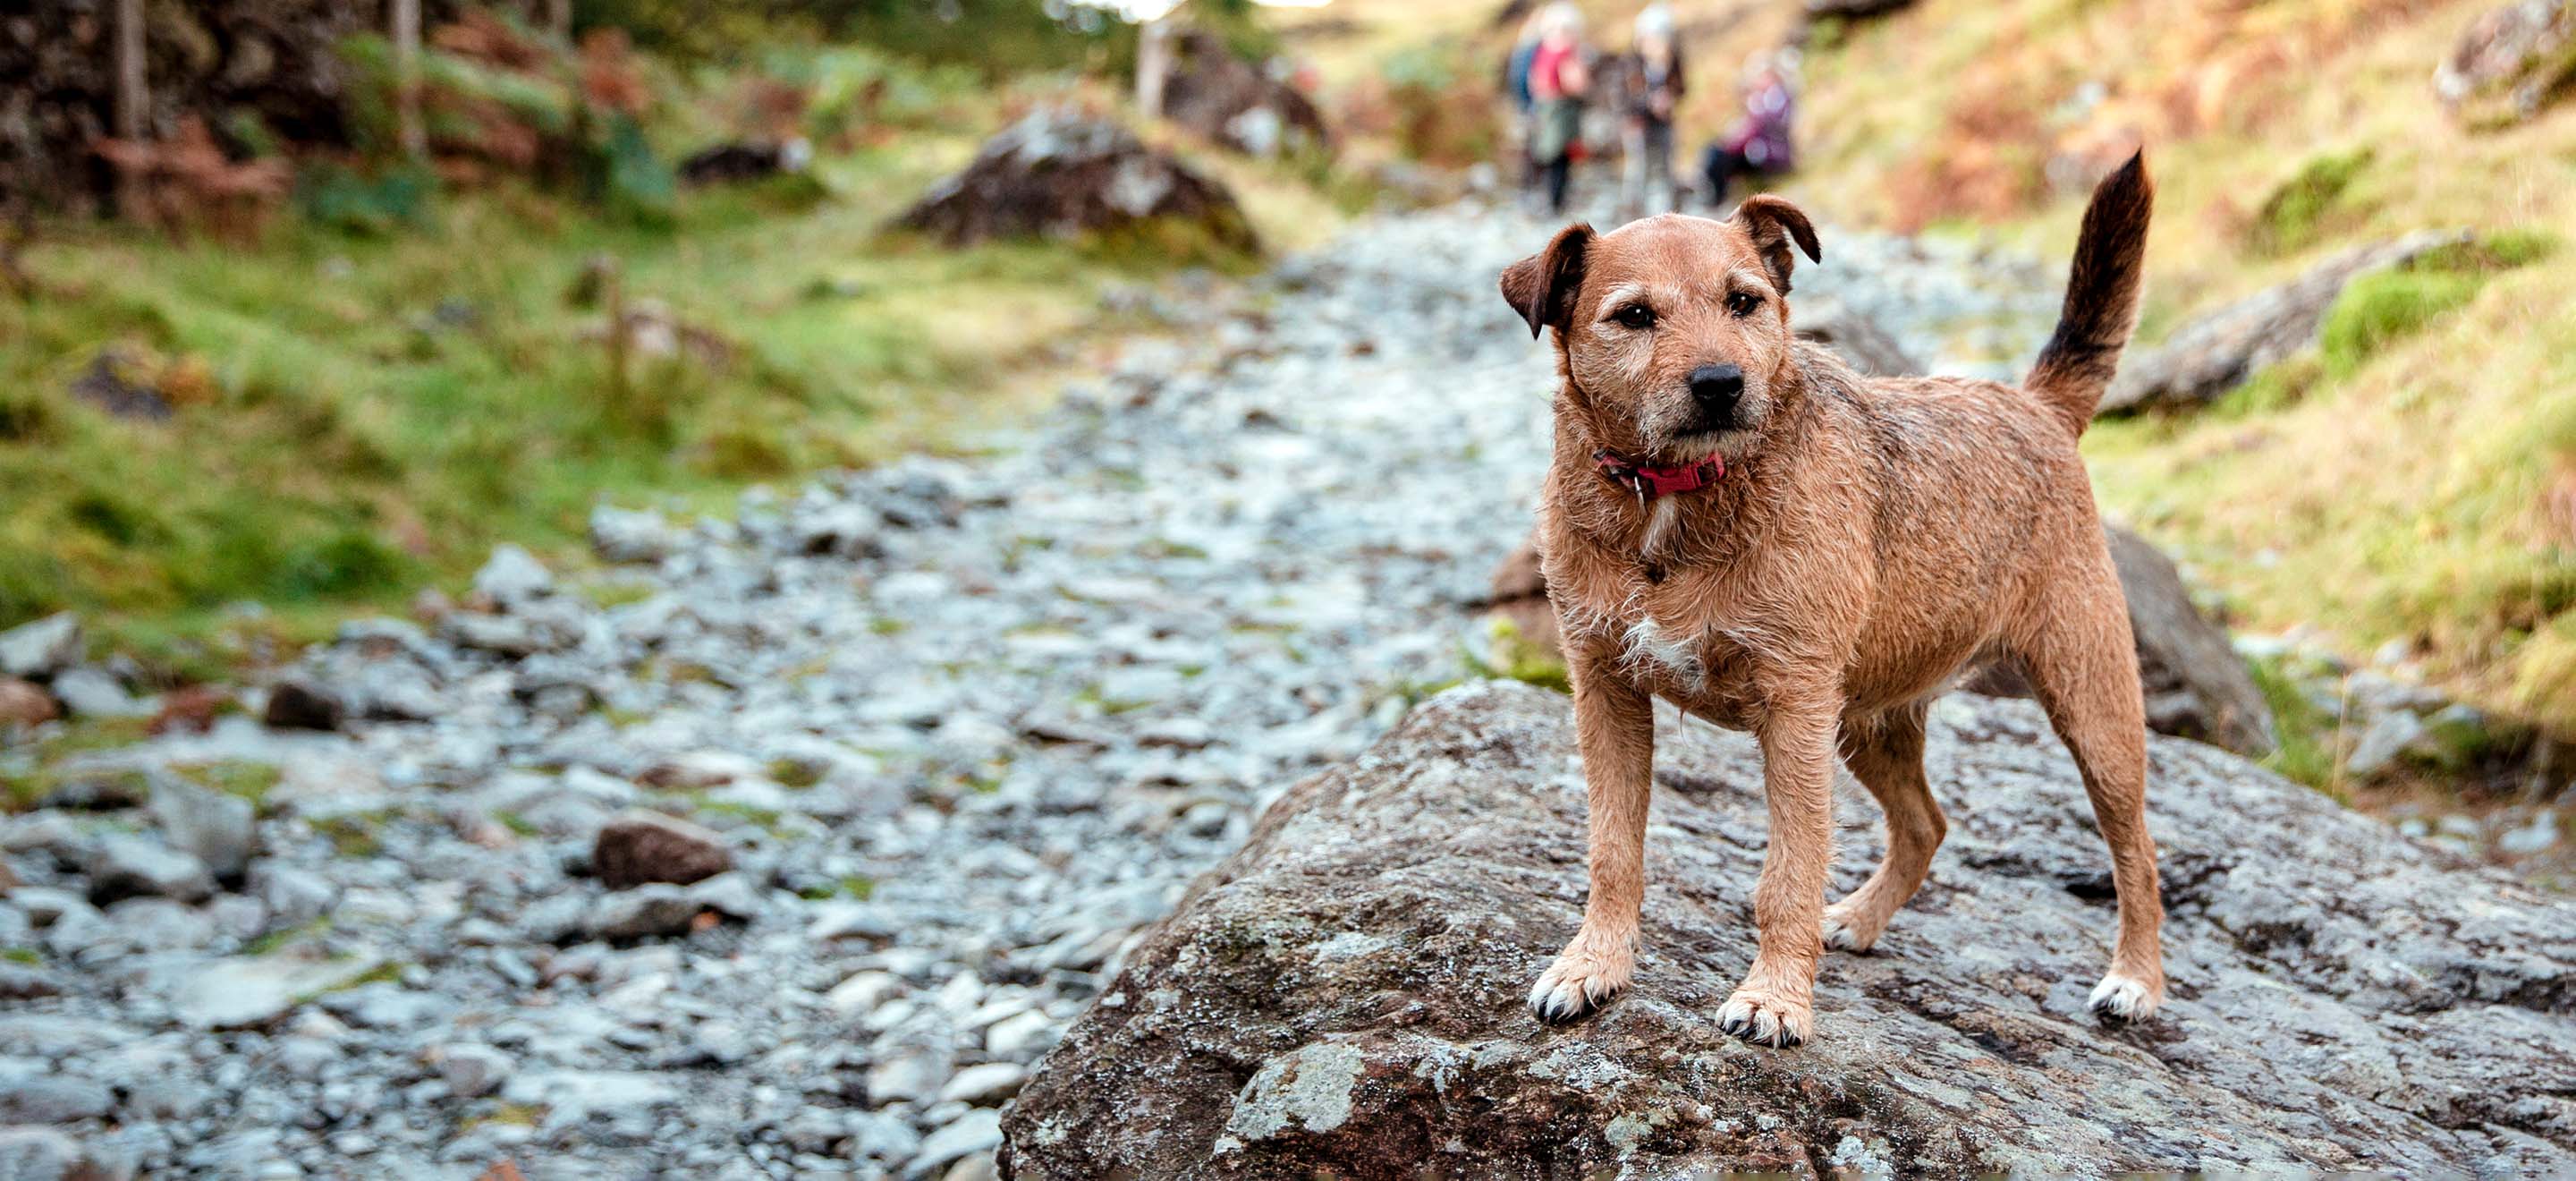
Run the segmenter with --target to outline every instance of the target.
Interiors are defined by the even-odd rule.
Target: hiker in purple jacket
[[[1796,59],[1794,51],[1785,50],[1776,55],[1755,58],[1744,91],[1745,115],[1727,134],[1709,146],[1702,160],[1710,206],[1723,209],[1733,180],[1747,176],[1751,183],[1790,172],[1793,166],[1792,129]]]

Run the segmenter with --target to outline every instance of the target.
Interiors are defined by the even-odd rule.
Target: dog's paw
[[[1596,952],[1579,944],[1567,948],[1534,984],[1528,1000],[1532,1012],[1542,1023],[1559,1024],[1574,1021],[1595,1012],[1628,986],[1633,966],[1633,955]]]
[[[1808,1003],[1765,992],[1748,986],[1735,991],[1719,1010],[1719,1025],[1727,1032],[1748,1042],[1773,1048],[1786,1048],[1798,1046],[1813,1037],[1813,1012]]]
[[[1825,909],[1821,926],[1822,941],[1827,948],[1856,953],[1868,952],[1883,932],[1883,924],[1872,924],[1856,909],[1838,903]]]
[[[2087,1006],[2098,1018],[2108,1021],[2129,1022],[2142,1021],[2154,1012],[2162,1000],[2162,989],[2159,985],[2115,972],[2106,977],[2093,989]]]

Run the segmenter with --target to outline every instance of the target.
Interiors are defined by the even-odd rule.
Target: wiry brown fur
[[[1824,944],[1866,950],[1920,884],[1946,826],[1925,780],[1922,757],[1926,705],[1964,665],[2002,655],[2020,659],[2078,764],[2112,855],[2121,915],[2116,948],[2094,1005],[2111,1016],[2144,1017],[2162,998],[2156,868],[2143,816],[2145,724],[2125,608],[2076,443],[2130,329],[2151,189],[2136,160],[2104,183],[2088,212],[2062,325],[2026,388],[1962,379],[1865,380],[1824,349],[1792,338],[1785,300],[1796,247],[1817,256],[1806,218],[1777,197],[1749,200],[1729,222],[1665,215],[1598,236],[1578,225],[1504,274],[1503,293],[1538,329],[1553,327],[1559,362],[1555,449],[1540,520],[1545,572],[1563,627],[1589,792],[1591,893],[1582,928],[1533,990],[1532,1006],[1552,1021],[1588,1013],[1629,982],[1637,932],[1656,695],[1710,722],[1755,733],[1764,752],[1772,838],[1754,901],[1760,952],[1722,1015],[1745,1038],[1789,1046],[1812,1034],[1811,985]],[[1832,855],[1831,773],[1838,756],[1878,800],[1888,817],[1888,856],[1864,887],[1829,907],[1822,896]],[[1601,476],[1592,457],[1603,447],[1655,465],[1723,456],[1728,470],[1712,489],[1647,501]],[[1710,428],[1689,376],[1715,364],[1740,367],[1743,390],[1724,428]],[[1622,326],[1623,306],[1651,302],[1651,328]]]

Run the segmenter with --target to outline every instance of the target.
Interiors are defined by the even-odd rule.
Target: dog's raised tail
[[[2098,184],[2084,215],[2060,319],[2054,333],[2041,351],[2025,385],[2080,434],[2090,421],[2115,372],[2119,356],[2132,331],[2138,307],[2142,259],[2153,202],[2153,185],[2145,170],[2142,150]]]

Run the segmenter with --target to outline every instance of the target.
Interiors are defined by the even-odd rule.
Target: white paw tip
[[[1551,969],[1536,982],[1529,997],[1529,1006],[1534,1016],[1544,1023],[1559,1024],[1574,1020],[1595,1011],[1620,990],[1619,985],[1603,977],[1579,977]]]
[[[1835,950],[1858,952],[1867,951],[1870,944],[1861,938],[1853,929],[1839,921],[1828,921],[1823,925],[1822,938],[1824,945]]]
[[[2156,1008],[2157,998],[2145,982],[2114,973],[2104,978],[2092,991],[2088,1003],[2090,1010],[2103,1018],[2121,1021],[2137,1021],[2147,1018]]]
[[[1804,1042],[1805,1034],[1777,1014],[1740,999],[1730,998],[1721,1008],[1718,1015],[1721,1029],[1749,1043],[1776,1048],[1796,1047]]]

